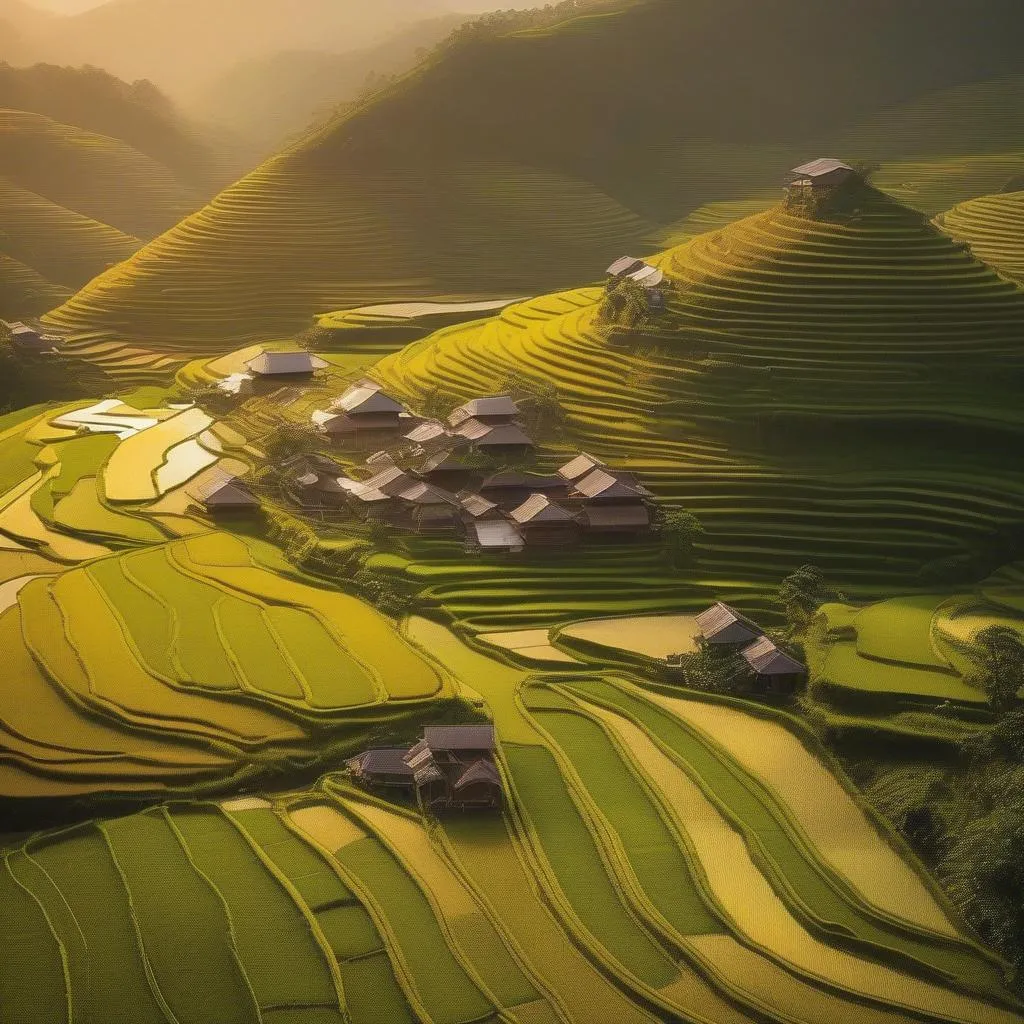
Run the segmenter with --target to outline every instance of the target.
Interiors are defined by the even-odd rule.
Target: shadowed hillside
[[[116,273],[102,277],[53,315],[53,323],[72,330],[101,330],[157,346],[191,337],[238,341],[304,326],[316,311],[397,297],[541,289],[595,276],[610,258],[638,245],[643,222],[668,223],[700,203],[745,193],[774,181],[801,151],[796,142],[936,88],[1013,69],[1022,59],[1011,41],[1024,27],[1024,9],[1009,0],[986,0],[984,28],[975,3],[947,3],[924,22],[909,8],[876,1],[833,4],[828,19],[806,19],[806,5],[789,0],[767,7],[743,2],[641,0],[555,21],[549,11],[532,31],[520,15],[465,29],[423,66],[359,108],[226,191],[201,213],[159,239]],[[958,34],[966,44],[951,55],[920,42]],[[1006,26],[1006,34],[991,33],[992,18]],[[730,61],[711,59],[728,43]]]
[[[636,331],[617,328],[600,318],[602,292],[597,287],[548,296],[511,307],[494,319],[447,329],[382,361],[373,372],[393,393],[410,399],[414,408],[438,393],[457,399],[511,387],[556,398],[569,419],[566,443],[634,473],[663,499],[693,511],[708,530],[697,574],[731,599],[754,603],[796,565],[813,560],[849,590],[915,586],[922,571],[971,574],[984,565],[999,530],[1019,521],[1024,494],[1014,455],[1023,428],[1018,391],[1024,375],[1024,291],[998,275],[915,213],[867,187],[839,215],[815,216],[782,205],[691,241],[656,260],[672,282],[667,311]],[[531,627],[552,608],[624,610],[636,599],[652,610],[678,608],[690,588],[682,578],[664,572],[645,549],[610,553],[589,569],[585,587],[571,574],[497,567],[481,573],[455,552],[426,546],[409,564],[410,579],[430,581],[430,600],[487,628]]]

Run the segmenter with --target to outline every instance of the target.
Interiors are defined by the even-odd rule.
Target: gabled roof
[[[499,550],[520,551],[525,547],[525,542],[514,524],[503,519],[475,521],[471,525],[471,529],[480,548],[484,550]]]
[[[712,639],[716,636],[735,626],[740,627],[737,635],[741,636],[746,632],[752,637],[760,636],[764,631],[755,623],[730,606],[718,601],[714,606],[697,616],[695,620],[701,635],[706,639]]]
[[[411,778],[414,770],[405,762],[406,748],[377,748],[366,751],[352,759],[348,763],[357,767],[364,774],[388,775]]]
[[[586,453],[582,453],[558,469],[558,475],[566,481],[573,482],[584,477],[595,469],[606,469],[606,463]]]
[[[486,783],[494,785],[500,785],[500,776],[494,763],[488,759],[480,759],[473,762],[459,777],[456,781],[453,788],[458,791],[476,783]]]
[[[443,505],[454,506],[458,504],[456,496],[447,491],[425,482],[418,481],[410,487],[397,493],[397,497],[416,505]]]
[[[393,496],[411,487],[418,482],[416,478],[393,464],[384,468],[368,479],[362,482],[366,488],[378,490]]]
[[[263,352],[246,363],[247,368],[259,375],[270,375],[309,374],[330,364],[314,354],[303,352]]]
[[[429,726],[424,729],[424,743],[433,751],[493,750],[495,745],[493,725],[488,724]]]
[[[414,773],[414,779],[417,785],[421,786],[436,781],[442,781],[444,776],[432,760],[429,760],[416,769]]]
[[[534,474],[528,474],[512,471],[504,471],[488,476],[482,483],[481,490],[498,490],[503,489],[516,490],[529,489],[537,492],[565,488],[565,481],[558,476],[546,476]]]
[[[416,472],[423,475],[434,472],[445,471],[464,471],[469,468],[464,461],[465,448],[461,446],[448,446],[427,457],[420,463],[416,464],[414,468]]]
[[[641,500],[646,493],[602,469],[596,469],[585,477],[576,481],[574,488],[576,493],[587,498],[630,498]]]
[[[352,414],[389,413],[399,414],[405,411],[403,406],[382,392],[380,384],[368,379],[364,379],[353,385],[331,404],[330,410]]]
[[[498,506],[481,495],[470,492],[464,492],[458,496],[460,505],[465,512],[474,518],[479,518],[497,510]]]
[[[853,168],[842,161],[832,158],[820,158],[791,169],[791,174],[797,177],[806,177],[813,178],[823,176],[838,171],[845,171],[852,172]]]
[[[758,675],[767,676],[804,674],[806,670],[805,666],[784,652],[767,636],[763,636],[740,652],[748,664]]]
[[[459,436],[467,439],[475,445],[482,446],[532,446],[533,442],[517,423],[505,423],[494,425],[487,424],[475,419],[468,419],[455,430]]]
[[[631,256],[623,256],[616,260],[608,267],[606,272],[608,276],[619,277],[631,273],[639,268],[643,265],[643,261]]]
[[[559,505],[551,501],[546,495],[537,493],[532,495],[521,505],[510,513],[512,519],[519,523],[560,523],[573,521],[574,515]]]
[[[244,482],[239,477],[224,473],[218,473],[206,481],[195,486],[190,493],[192,497],[208,506],[219,507],[251,507],[259,505],[259,501]]]
[[[408,433],[404,435],[404,438],[414,443],[420,444],[446,436],[448,432],[444,424],[436,420],[429,420],[422,423]]]
[[[457,425],[468,419],[480,416],[514,418],[518,413],[518,405],[508,394],[502,395],[477,398],[465,403],[450,414],[448,422],[453,425]]]
[[[583,513],[586,523],[592,528],[597,529],[617,527],[630,528],[628,527],[645,528],[651,524],[650,513],[646,505],[631,505],[597,505],[589,507]]]
[[[372,487],[362,482],[353,480],[347,477],[340,477],[338,481],[339,487],[353,498],[365,504],[371,504],[387,502],[392,500],[392,495]]]

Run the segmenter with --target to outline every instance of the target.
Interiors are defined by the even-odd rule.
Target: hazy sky
[[[105,0],[30,0],[30,4],[40,9],[51,10],[60,13],[76,13],[99,5]]]

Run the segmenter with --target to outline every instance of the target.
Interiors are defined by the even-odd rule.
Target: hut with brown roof
[[[493,424],[474,418],[463,421],[454,431],[455,435],[466,440],[475,451],[492,456],[519,456],[526,455],[534,449],[534,443],[518,423],[511,422]]]
[[[406,753],[405,761],[412,771],[417,800],[423,811],[434,812],[450,810],[496,809],[501,807],[503,800],[501,780],[495,761],[495,743],[493,726],[485,725],[434,726],[425,728],[423,739]]]
[[[264,351],[245,364],[249,372],[260,378],[273,379],[310,377],[318,370],[326,368],[329,364],[320,357],[305,351],[287,352],[268,352]]]
[[[698,629],[698,637],[705,643],[717,645],[749,645],[763,635],[763,630],[754,622],[730,606],[721,602],[718,602],[695,618]]]
[[[591,472],[576,480],[570,493],[570,498],[582,507],[581,522],[588,531],[596,533],[615,534],[640,534],[650,530],[652,521],[648,501],[652,496],[649,491],[630,477],[614,473],[603,468],[595,468]]]
[[[250,513],[260,509],[260,501],[241,478],[233,474],[217,473],[210,478],[195,486],[188,494],[209,514],[214,516]]]
[[[479,490],[480,495],[507,511],[520,506],[531,494],[538,493],[545,494],[552,499],[559,500],[566,498],[569,492],[567,484],[561,477],[511,471],[502,471],[486,477],[481,484]]]
[[[790,173],[789,187],[816,189],[828,188],[844,183],[857,174],[854,168],[838,159],[830,158],[820,158],[793,168]]]
[[[407,508],[406,517],[410,526],[418,532],[423,533],[454,530],[459,524],[461,507],[455,495],[441,488],[423,481],[419,481],[395,495]]]
[[[563,546],[575,543],[579,540],[580,528],[576,518],[571,512],[553,501],[545,494],[537,493],[530,496],[518,507],[509,514],[528,546]]]
[[[418,477],[432,484],[453,491],[458,491],[479,481],[480,477],[479,471],[473,464],[472,454],[467,443],[460,438],[445,445],[413,464],[412,468]]]
[[[384,393],[378,383],[368,379],[363,379],[350,387],[323,412],[314,413],[314,421],[322,432],[333,438],[342,439],[357,436],[361,438],[368,435],[378,436],[396,434],[403,428],[406,411],[402,405]]]
[[[806,680],[807,671],[805,666],[782,650],[768,636],[762,636],[741,651],[741,655],[754,675],[754,687],[759,692],[780,695],[789,695],[795,692]]]
[[[411,793],[414,788],[414,771],[406,762],[405,758],[408,753],[408,748],[390,747],[371,749],[345,761],[351,778],[370,789],[387,792]]]
[[[344,475],[344,469],[332,460],[319,454],[300,454],[281,463],[280,470],[285,487],[295,502],[307,508],[339,507],[344,504],[348,493],[341,480]]]
[[[447,419],[450,427],[457,428],[467,421],[473,419],[488,425],[508,424],[514,422],[519,414],[518,405],[508,394],[474,399],[453,410]]]

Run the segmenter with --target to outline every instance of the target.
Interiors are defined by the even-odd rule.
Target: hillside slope
[[[567,417],[566,450],[586,450],[638,475],[665,502],[682,505],[697,515],[706,528],[696,580],[755,608],[795,566],[811,560],[852,592],[910,586],[941,573],[969,575],[986,565],[1002,529],[1019,522],[1024,493],[1013,455],[1024,427],[1018,397],[1024,366],[1024,290],[1000,277],[916,213],[867,188],[842,217],[814,217],[780,206],[695,239],[658,259],[674,286],[666,312],[640,331],[611,330],[599,318],[601,290],[594,288],[547,296],[511,307],[494,319],[445,330],[380,362],[373,374],[416,407],[433,394],[458,399],[510,387],[557,398]],[[473,567],[459,553],[424,544],[398,570],[428,588],[429,600],[489,628],[531,626],[582,602],[626,612],[638,600],[650,611],[703,600],[689,574],[668,576],[645,547],[593,556],[584,579],[567,568]]]
[[[967,243],[976,254],[1008,276],[1024,281],[1024,190],[981,197],[961,204],[936,218],[938,225],[953,237]]]
[[[227,191],[195,218],[161,238],[114,276],[104,276],[54,314],[53,322],[67,328],[116,332],[130,341],[164,346],[195,333],[225,342],[301,328],[321,309],[400,296],[537,289],[595,277],[610,258],[639,245],[640,220],[669,224],[702,202],[745,194],[774,182],[803,150],[798,142],[938,88],[1019,70],[1024,11],[1014,0],[985,0],[982,20],[976,4],[955,0],[921,20],[914,9],[877,0],[832,4],[828,18],[807,21],[805,4],[792,0],[752,7],[744,0],[635,0],[582,15],[572,5],[558,24],[549,11],[533,30],[521,15],[466,30],[415,72]],[[608,225],[633,210],[633,230],[606,231],[601,221],[558,197],[566,186],[604,209]],[[953,54],[921,43],[953,35],[965,41]],[[564,255],[574,235],[592,270]],[[353,221],[378,225],[367,236],[353,232]]]

